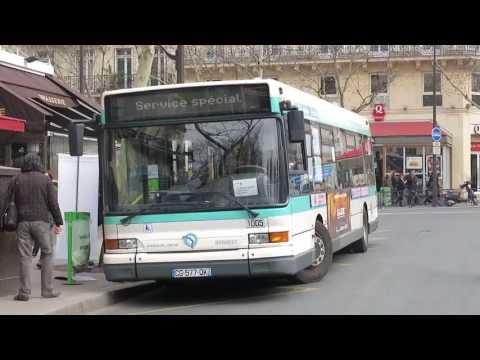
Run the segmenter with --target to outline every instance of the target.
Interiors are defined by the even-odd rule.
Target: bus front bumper
[[[207,261],[185,262],[126,263],[104,264],[103,268],[107,281],[127,281],[150,280],[167,280],[172,279],[172,273],[174,269],[211,268],[212,278],[271,276],[282,276],[295,274],[307,267],[312,263],[312,252],[307,252],[301,255],[245,260]]]

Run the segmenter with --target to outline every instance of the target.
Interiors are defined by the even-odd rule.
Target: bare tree
[[[143,87],[148,85],[151,77],[153,59],[155,54],[155,45],[136,45],[137,59],[137,65],[138,63],[136,74],[134,81],[134,87]]]
[[[189,45],[185,47],[186,57],[189,61],[189,67],[193,72],[196,81],[201,81],[207,79],[215,79],[218,75],[218,73],[229,67],[234,69],[237,79],[240,73],[244,78],[263,77],[266,57],[266,50],[264,45],[215,45],[209,46],[199,45]]]
[[[437,61],[436,68],[443,77],[450,85],[453,89],[461,95],[470,105],[480,109],[480,104],[473,100],[473,97],[469,91],[469,84],[471,80],[471,74],[480,71],[480,67],[478,66],[476,61],[471,61],[464,65],[464,72],[460,74],[455,74],[449,71]]]
[[[368,74],[367,69],[369,61],[368,54],[362,45],[345,46],[341,45],[328,46],[328,52],[321,55],[317,53],[312,53],[312,59],[324,57],[320,63],[317,61],[309,61],[308,65],[303,62],[296,62],[294,68],[300,76],[304,87],[312,92],[322,99],[329,100],[329,95],[333,95],[338,100],[339,106],[346,107],[346,95],[351,94],[357,99],[356,104],[351,110],[355,112],[360,112],[369,106],[376,100],[378,93],[375,88],[369,89],[363,86],[362,76]],[[387,65],[378,72],[386,74],[389,84],[395,79],[395,73],[391,64],[387,59],[385,63]],[[335,94],[328,95],[327,82],[332,80],[333,78]]]

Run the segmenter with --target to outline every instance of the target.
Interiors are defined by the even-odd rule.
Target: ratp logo
[[[148,233],[152,233],[153,231],[153,225],[151,224],[145,224],[144,228],[144,232]]]
[[[185,245],[193,249],[196,245],[198,243],[198,239],[196,235],[192,233],[190,233],[182,237],[182,239]]]

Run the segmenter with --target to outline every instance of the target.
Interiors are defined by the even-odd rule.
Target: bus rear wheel
[[[297,283],[301,283],[302,284],[314,282],[321,280],[327,273],[331,266],[333,257],[332,244],[331,238],[329,232],[321,222],[317,221],[315,225],[315,234],[314,238],[315,246],[315,250],[314,259],[311,265],[293,276],[293,280]]]

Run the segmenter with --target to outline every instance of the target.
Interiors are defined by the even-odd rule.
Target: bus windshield
[[[107,212],[120,213],[148,212],[159,213],[214,210],[225,209],[242,209],[241,205],[252,207],[265,207],[285,203],[287,189],[281,138],[281,131],[278,119],[272,118],[242,120],[190,123],[185,124],[122,128],[108,130],[107,169],[110,185],[105,188]]]

